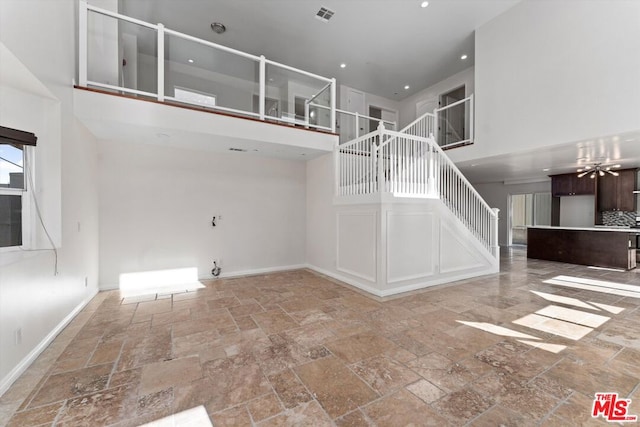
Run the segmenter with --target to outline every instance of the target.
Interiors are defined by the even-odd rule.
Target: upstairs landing
[[[118,140],[221,152],[242,151],[257,155],[289,159],[308,160],[331,152],[338,143],[338,135],[330,133],[235,116],[229,114],[212,112],[203,108],[178,105],[98,90],[75,87],[74,93],[74,105],[76,117],[98,138],[108,140]]]

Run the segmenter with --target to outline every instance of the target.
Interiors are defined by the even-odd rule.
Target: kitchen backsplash
[[[640,215],[640,213],[632,212],[610,211],[606,211],[601,213],[602,217],[602,224],[606,226],[634,226],[636,222],[635,219],[636,215]]]

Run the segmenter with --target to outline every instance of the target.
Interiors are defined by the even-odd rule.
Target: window
[[[31,133],[16,130],[0,126],[0,248],[22,246],[25,239],[24,219],[25,215],[25,209],[28,204],[28,200],[25,196],[27,189],[27,182],[25,173],[28,165],[27,161],[29,146],[36,144],[36,137]]]

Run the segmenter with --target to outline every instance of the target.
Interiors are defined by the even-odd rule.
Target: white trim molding
[[[79,304],[56,326],[49,333],[36,347],[13,368],[5,377],[0,380],[0,396],[2,396],[11,386],[29,367],[37,358],[53,341],[76,316],[77,314],[81,312],[94,297],[98,294],[98,290],[95,290],[91,295],[86,298]]]

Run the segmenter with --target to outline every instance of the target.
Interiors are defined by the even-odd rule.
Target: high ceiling
[[[620,165],[620,169],[639,167],[640,151],[640,131],[636,131],[564,144],[558,144],[531,151],[523,151],[457,163],[457,165],[471,183],[503,182],[510,183],[522,183],[539,181],[545,179],[550,175],[575,172],[579,168],[596,164],[609,165]]]
[[[256,55],[263,55],[269,59],[327,77],[337,77],[338,83],[394,100],[400,100],[440,81],[472,65],[474,61],[474,30],[516,4],[520,0],[431,0],[426,8],[421,7],[422,0],[140,0],[121,0],[120,13],[153,23],[162,23],[168,28]],[[314,17],[322,6],[336,12],[327,23]],[[224,34],[216,34],[210,29],[213,22],[223,23],[227,30]],[[346,68],[340,68],[340,63],[346,63]]]

